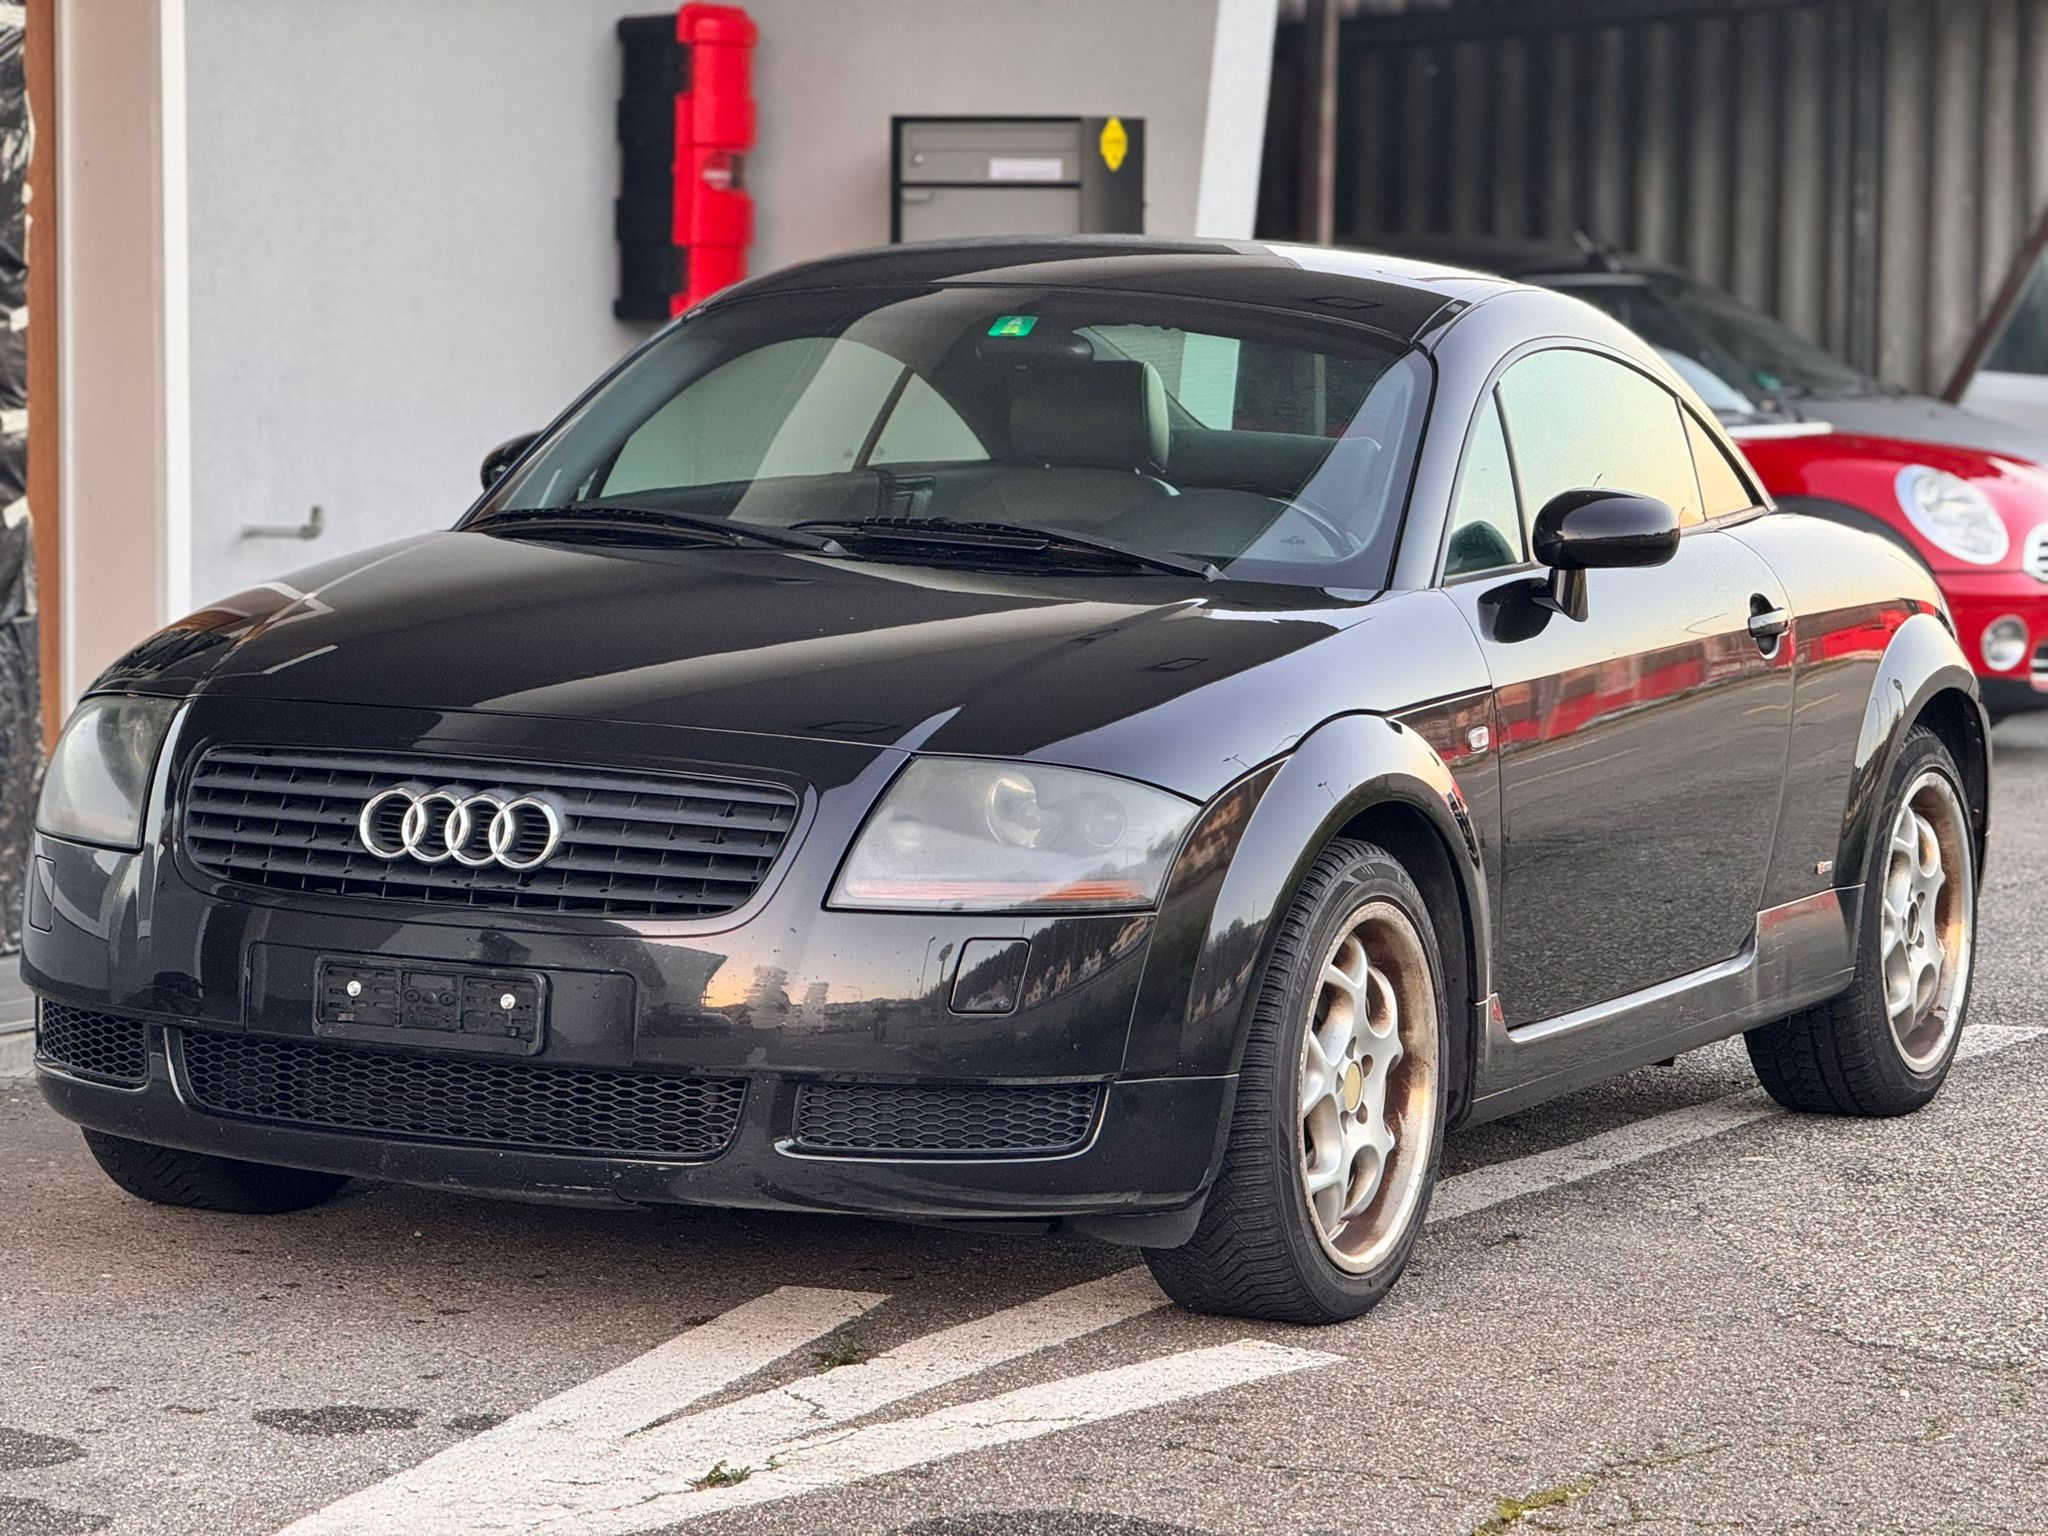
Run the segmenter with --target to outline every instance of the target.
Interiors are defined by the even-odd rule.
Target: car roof
[[[1000,238],[906,244],[851,252],[783,268],[725,290],[709,304],[824,288],[998,285],[1100,289],[1252,304],[1363,325],[1404,343],[1413,343],[1435,326],[1515,283],[1438,260],[1259,242],[1107,236]]]
[[[1569,275],[1612,276],[1677,275],[1679,269],[1623,251],[1586,242],[1466,235],[1444,235],[1417,237],[1389,237],[1388,248],[1412,259],[1444,261],[1513,279],[1537,279]]]

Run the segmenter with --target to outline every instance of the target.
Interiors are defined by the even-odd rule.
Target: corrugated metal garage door
[[[2048,0],[1525,0],[1511,5],[1469,2],[1440,11],[1346,19],[1342,31],[1337,180],[1340,240],[1365,246],[1387,233],[1567,237],[1575,231],[1690,268],[1900,383],[1939,390],[1948,384],[2048,205]],[[1298,25],[1280,33],[1261,233],[1292,234]]]

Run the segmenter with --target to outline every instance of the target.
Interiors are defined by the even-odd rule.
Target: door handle
[[[1779,641],[1788,631],[1791,625],[1791,615],[1788,609],[1773,605],[1769,599],[1759,594],[1751,599],[1751,613],[1747,623],[1748,632],[1768,657],[1776,651]]]

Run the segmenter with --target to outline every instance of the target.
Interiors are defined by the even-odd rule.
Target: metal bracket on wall
[[[296,525],[244,525],[239,536],[243,538],[282,538],[308,540],[319,538],[324,530],[324,509],[318,504],[311,506],[306,522]]]

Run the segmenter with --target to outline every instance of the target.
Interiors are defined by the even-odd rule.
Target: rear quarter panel
[[[1777,571],[1788,592],[1796,667],[1790,746],[1778,828],[1762,905],[1767,909],[1826,889],[1860,884],[1871,822],[1903,735],[1934,695],[1950,689],[1968,694],[1974,714],[1975,685],[1931,576],[1912,557],[1881,537],[1795,513],[1776,511],[1734,530]]]

